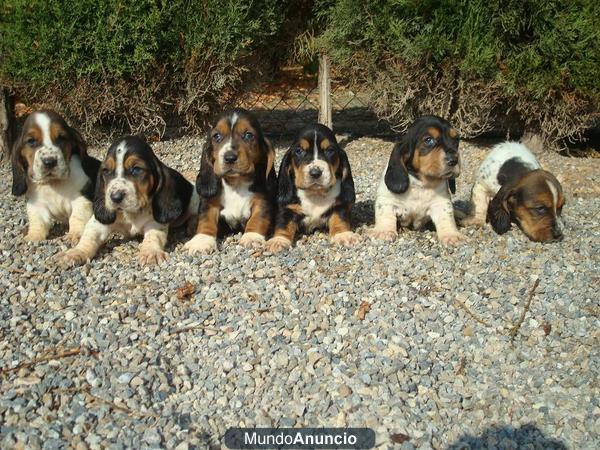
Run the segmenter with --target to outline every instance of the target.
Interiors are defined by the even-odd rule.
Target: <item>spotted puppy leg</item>
[[[473,187],[471,195],[471,208],[470,215],[461,221],[461,225],[466,226],[481,226],[485,225],[487,211],[490,198],[487,189],[479,183],[476,183]]]
[[[93,215],[84,227],[83,233],[79,242],[75,247],[65,252],[57,254],[57,258],[60,263],[65,266],[70,267],[81,265],[95,256],[98,250],[107,240],[111,232],[111,226],[99,223]]]
[[[163,251],[166,244],[168,233],[168,225],[162,224],[152,221],[144,226],[144,237],[139,250],[139,262],[143,265],[160,264],[168,258],[167,252]]]
[[[360,240],[360,236],[351,230],[350,217],[349,210],[346,209],[342,210],[337,210],[333,211],[329,219],[328,224],[331,242],[337,245],[350,246],[357,244]]]
[[[457,228],[453,212],[453,207],[450,200],[446,200],[446,201],[435,203],[429,208],[429,214],[435,226],[440,243],[444,245],[457,245],[462,241],[466,240],[466,236],[460,233]]]
[[[282,207],[278,212],[276,222],[274,235],[266,244],[266,250],[272,253],[277,253],[287,249],[291,248],[298,226],[301,216],[288,208],[289,207]]]
[[[72,202],[72,211],[69,220],[69,230],[66,236],[74,246],[77,244],[83,233],[85,226],[89,220],[93,213],[92,203],[85,197],[81,196]]]
[[[184,249],[187,250],[190,255],[211,253],[217,251],[217,243],[216,239],[218,230],[218,223],[220,211],[220,200],[216,197],[203,201],[199,213],[196,234],[193,238],[184,245]]]
[[[376,203],[375,212],[375,225],[373,229],[369,231],[369,235],[375,238],[385,240],[392,241],[396,239],[398,235],[397,228],[397,216],[394,207],[391,205],[382,205]]]
[[[246,225],[244,233],[239,241],[240,245],[249,248],[262,246],[265,242],[265,238],[271,224],[271,209],[267,200],[263,196],[256,195],[252,202],[251,211],[251,215]]]
[[[25,240],[32,242],[40,241],[46,239],[52,225],[52,221],[47,210],[41,207],[32,204],[28,202],[26,206],[28,221],[28,231]]]

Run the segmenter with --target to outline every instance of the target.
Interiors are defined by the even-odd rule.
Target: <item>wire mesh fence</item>
[[[319,103],[319,88],[317,74],[306,73],[301,66],[285,67],[275,78],[264,80],[257,80],[241,98],[239,103],[241,107],[252,110],[258,117],[266,133],[272,137],[288,137],[294,134],[306,124],[318,121]],[[330,98],[332,109],[333,128],[336,133],[358,135],[391,135],[393,131],[387,122],[379,119],[369,107],[370,93],[356,90],[346,83],[333,77],[331,81]]]

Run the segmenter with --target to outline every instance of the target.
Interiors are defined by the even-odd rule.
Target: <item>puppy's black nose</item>
[[[111,201],[117,204],[121,203],[125,196],[125,192],[123,191],[115,191],[110,194]]]
[[[49,169],[54,168],[57,164],[57,159],[54,157],[43,157],[41,160],[45,168]]]
[[[315,179],[319,178],[322,174],[322,169],[321,169],[317,167],[312,167],[311,169],[310,167],[309,174],[310,176]]]
[[[451,154],[446,156],[447,165],[453,167],[457,165],[459,160],[458,155]]]
[[[564,237],[563,233],[560,231],[553,231],[553,241],[555,242],[562,241]]]
[[[226,163],[232,164],[236,162],[238,158],[238,155],[234,152],[226,152],[224,155],[224,159]]]

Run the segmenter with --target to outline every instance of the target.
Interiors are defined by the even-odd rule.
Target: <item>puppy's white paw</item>
[[[245,232],[240,239],[239,244],[247,248],[251,248],[262,247],[265,242],[265,237],[259,233],[253,232]]]
[[[39,242],[44,240],[47,238],[47,234],[43,232],[39,231],[34,231],[30,230],[24,238],[27,242]]]
[[[458,232],[453,232],[455,233],[451,233],[439,236],[439,240],[442,245],[449,246],[459,245],[468,239],[466,236]]]
[[[212,253],[217,251],[217,243],[215,237],[204,234],[197,234],[189,241],[184,245],[184,249],[187,250],[190,255],[203,254],[207,254]]]
[[[374,228],[367,232],[368,235],[376,239],[388,241],[394,241],[398,236],[398,232],[394,230],[381,230]]]
[[[463,219],[459,222],[461,226],[466,227],[481,227],[485,225],[485,219],[481,219],[474,216],[470,216]]]
[[[73,245],[77,245],[82,235],[82,231],[70,231],[65,235],[65,239]]]
[[[87,255],[82,251],[76,248],[68,250],[64,252],[58,253],[55,257],[56,261],[62,266],[68,268],[82,265],[86,263],[88,259]]]
[[[335,235],[331,237],[331,242],[337,245],[348,246],[352,246],[356,244],[361,241],[361,237],[357,234],[351,231],[345,231],[347,232],[342,232]]]
[[[288,239],[284,237],[280,236],[275,236],[266,243],[265,250],[272,253],[277,253],[287,249],[291,248],[292,242]]]
[[[153,265],[162,263],[168,259],[168,254],[164,251],[160,249],[140,249],[140,252],[138,256],[138,260],[141,265]]]

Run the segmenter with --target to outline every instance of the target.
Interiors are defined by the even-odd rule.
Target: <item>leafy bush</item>
[[[239,87],[246,71],[258,69],[263,64],[270,64],[279,47],[278,38],[286,15],[287,3],[275,0],[254,0],[247,2],[228,0],[85,0],[77,1],[45,0],[5,0],[0,15],[0,80],[18,91],[25,101],[49,103],[84,121],[87,127],[108,122],[119,123],[132,131],[152,130],[165,126],[164,120],[176,116],[184,118],[188,126],[196,127],[209,111],[230,99]]]
[[[403,128],[416,115],[427,112],[445,115],[457,123],[466,135],[475,135],[497,126],[498,122],[536,129],[552,140],[577,137],[598,118],[600,91],[600,4],[595,0],[456,0],[378,0],[366,2],[359,0],[320,0],[316,6],[327,22],[326,31],[320,37],[321,45],[329,50],[336,64],[357,81],[374,87],[374,104],[380,114]]]

